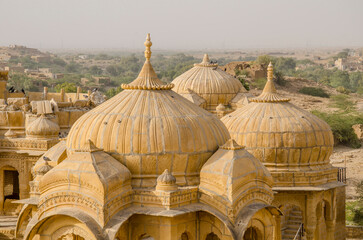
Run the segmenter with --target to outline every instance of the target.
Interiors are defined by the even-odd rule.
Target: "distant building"
[[[267,75],[266,69],[264,69],[261,65],[257,65],[250,63],[252,62],[240,61],[234,61],[236,62],[231,62],[227,64],[224,66],[220,66],[221,69],[230,74],[234,76],[235,76],[236,69],[237,70],[241,71],[242,70],[247,70],[251,78],[254,79],[265,78]]]
[[[0,61],[4,62],[8,62],[12,57],[13,56],[7,53],[0,53]]]
[[[24,69],[25,70],[23,66],[20,63],[16,66],[8,66],[4,67],[5,72],[6,71],[9,71],[11,73],[24,73]]]
[[[90,57],[87,55],[79,55],[78,58],[84,60],[88,59]]]
[[[35,61],[39,63],[50,62],[51,58],[50,56],[44,55],[34,55],[36,56],[31,56],[31,58]]]
[[[347,69],[346,60],[341,58],[340,58],[336,60],[334,64],[336,68],[337,68],[342,71],[346,70]]]

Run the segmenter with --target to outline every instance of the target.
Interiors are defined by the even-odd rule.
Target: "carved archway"
[[[73,225],[68,225],[70,226],[65,226],[60,228],[53,233],[51,237],[51,240],[84,240],[93,239],[95,238],[88,233],[88,232],[81,228]]]

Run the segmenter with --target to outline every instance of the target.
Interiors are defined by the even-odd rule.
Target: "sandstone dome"
[[[273,179],[270,173],[262,163],[241,146],[236,143],[233,139],[230,139],[222,146],[218,150],[204,165],[201,170],[200,177],[200,190],[215,198],[221,197],[229,204],[233,205],[242,200],[247,205],[248,200],[259,201],[263,203],[270,204],[273,198],[272,185],[273,187]]]
[[[123,203],[121,200],[123,194],[132,191],[131,186],[131,173],[127,168],[111,156],[95,146],[90,139],[85,143],[81,149],[76,151],[60,163],[46,173],[41,179],[39,185],[40,196],[38,205],[39,207],[40,215],[45,214],[50,211],[55,207],[60,208],[68,208],[75,205],[83,211],[91,212],[91,216],[103,226],[113,214],[120,208]]]
[[[30,138],[45,139],[54,138],[58,138],[58,136],[60,129],[59,125],[51,120],[49,118],[42,114],[42,115],[29,124],[26,128],[26,136]]]
[[[238,93],[245,93],[247,92],[239,80],[220,69],[216,63],[211,63],[207,54],[205,54],[202,62],[194,65],[194,67],[177,77],[171,82],[175,85],[173,90],[182,96],[189,95],[194,93],[205,100],[204,105],[200,103],[202,107],[213,112],[219,104],[229,105],[234,98],[236,97]]]
[[[246,149],[261,161],[272,173],[275,171],[318,171],[322,169],[330,168],[329,159],[333,149],[334,142],[332,132],[328,124],[314,115],[289,103],[289,99],[281,97],[277,92],[273,83],[273,71],[271,63],[268,69],[268,80],[264,89],[261,95],[255,98],[250,99],[251,103],[225,116],[221,119],[225,124],[233,138],[240,144],[246,146]],[[312,179],[308,181],[316,181]]]
[[[156,183],[156,178],[167,169],[175,176],[179,185],[194,185],[199,183],[199,172],[201,167],[213,153],[217,150],[218,146],[224,144],[229,138],[228,131],[222,122],[213,115],[197,106],[171,90],[173,84],[165,84],[159,80],[150,63],[151,52],[150,48],[151,44],[149,35],[145,43],[146,49],[145,54],[146,60],[138,78],[131,83],[122,85],[123,91],[114,97],[80,117],[70,130],[67,140],[67,149],[69,153],[81,148],[90,139],[99,148],[110,154],[126,166],[131,172],[133,176],[133,186],[146,187],[154,187]]]

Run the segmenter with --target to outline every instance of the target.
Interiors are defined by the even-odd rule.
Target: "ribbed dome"
[[[269,65],[268,80],[262,94],[258,97],[251,99],[251,103],[227,115],[221,119],[229,130],[231,137],[235,139],[239,144],[246,146],[246,149],[261,161],[271,171],[278,170],[289,171],[297,171],[301,170],[305,171],[323,169],[328,167],[329,160],[333,147],[333,136],[330,128],[328,124],[314,115],[289,103],[289,99],[283,98],[276,92],[272,79],[273,70],[271,65]]]
[[[222,70],[218,68],[218,64],[210,63],[209,58],[207,54],[205,54],[202,62],[194,65],[194,67],[176,78],[171,82],[176,86],[172,89],[177,93],[182,95],[189,94],[188,89],[192,90],[195,93],[201,97],[206,100],[206,109],[210,110],[214,110],[219,104],[228,105],[231,101],[238,93],[243,92],[247,92],[239,80],[230,75]]]
[[[259,160],[249,153],[241,146],[237,144],[234,140],[230,139],[227,143],[220,147],[218,151],[205,163],[200,173],[201,179],[200,189],[205,192],[214,197],[223,197],[228,203],[233,204],[237,202],[241,199],[248,199],[255,202],[259,200],[263,202],[271,203],[273,196],[272,190],[273,180],[272,176]]]
[[[117,210],[117,206],[123,204],[120,196],[125,193],[131,191],[131,174],[129,170],[115,159],[93,145],[92,141],[88,140],[82,149],[78,150],[70,155],[63,161],[48,172],[43,177],[40,181],[39,187],[40,193],[39,207],[41,214],[53,208],[52,203],[57,203],[56,207],[60,208],[64,207],[67,208],[76,206],[84,211],[89,211],[93,212],[94,217],[102,226]]]
[[[199,170],[208,158],[229,138],[229,134],[223,123],[213,115],[195,105],[171,90],[172,85],[163,85],[156,75],[149,61],[151,43],[148,38],[144,45],[148,48],[145,52],[146,60],[145,64],[137,79],[130,84],[123,85],[124,91],[79,118],[70,130],[67,140],[67,148],[69,152],[82,148],[88,139],[92,140],[96,146],[111,154],[128,168],[133,175],[133,186],[153,187],[156,183],[156,178],[167,168],[176,178],[178,184],[183,184],[193,185],[199,183]]]
[[[58,138],[58,136],[60,129],[59,125],[50,120],[49,118],[44,115],[42,115],[28,125],[26,128],[26,136],[32,138],[45,139],[54,138]]]

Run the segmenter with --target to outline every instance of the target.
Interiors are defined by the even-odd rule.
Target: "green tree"
[[[292,58],[288,58],[280,57],[281,58],[276,58],[274,65],[274,66],[278,71],[287,72],[295,71],[296,65],[296,60]]]
[[[363,73],[361,72],[353,72],[349,74],[349,81],[351,89],[355,91],[358,87],[363,86]]]
[[[270,62],[274,65],[275,65],[275,60],[276,62],[275,58],[272,57],[268,55],[260,55],[262,56],[258,56],[255,62],[258,64],[262,65],[263,67],[267,68],[267,67]]]
[[[62,88],[66,92],[75,92],[77,91],[77,87],[75,83],[65,82],[64,83],[56,85],[55,88],[56,92],[60,92]]]
[[[101,75],[103,71],[101,68],[95,65],[94,65],[90,67],[89,72],[93,75]]]
[[[119,93],[123,90],[121,87],[116,87],[118,88],[110,88],[108,91],[107,89],[105,96],[106,94],[107,98],[111,98]]]
[[[77,63],[73,61],[70,62],[70,63],[65,66],[65,70],[69,73],[76,73],[80,71],[81,66]]]
[[[59,58],[54,58],[52,62],[57,65],[62,66],[60,67],[65,67],[67,64],[63,59]]]
[[[342,86],[346,88],[348,88],[350,87],[349,80],[349,76],[348,72],[344,71],[337,71],[333,73],[331,77],[330,83],[332,87],[337,87]]]
[[[119,74],[118,69],[116,65],[110,65],[106,67],[106,72],[112,76],[118,76]]]
[[[343,52],[339,52],[335,57],[336,59],[340,58],[344,58],[343,59],[348,57],[348,52],[346,51],[341,51]]]

